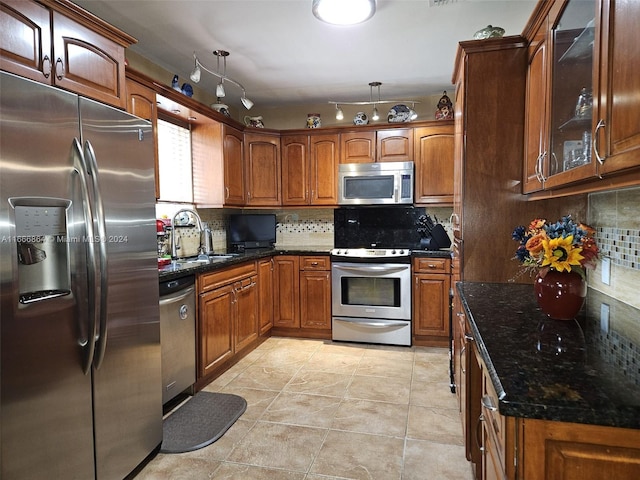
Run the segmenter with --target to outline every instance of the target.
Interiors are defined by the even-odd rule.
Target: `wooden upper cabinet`
[[[281,138],[282,174],[282,205],[307,205],[309,202],[309,135],[286,135]]]
[[[310,164],[309,168],[311,192],[310,201],[310,205],[337,205],[338,168],[339,148],[339,136],[336,134],[313,134],[310,138]]]
[[[64,1],[43,1],[38,3],[27,0],[2,0],[0,17],[2,52],[0,56],[1,69],[47,84],[59,86],[96,100],[126,109],[125,86],[125,48],[135,42],[133,38],[94,17],[90,17],[86,12],[70,2]]]
[[[548,17],[545,17],[528,48],[527,91],[525,109],[525,157],[523,175],[523,193],[529,193],[542,189],[544,185],[543,180],[543,162],[548,154],[547,119],[548,110],[547,103],[549,98],[548,91],[548,50],[547,46],[548,22]]]
[[[244,139],[245,147],[246,185],[246,206],[279,206],[281,202],[280,140],[278,135],[270,134],[245,133]]]
[[[154,90],[128,78],[126,79],[126,91],[127,111],[132,114],[155,123],[157,120],[157,107],[156,94]]]
[[[556,0],[549,2],[541,2],[532,16],[528,66],[523,193],[533,193],[535,197],[546,197],[549,190],[562,195],[636,185],[640,160],[640,79],[635,70],[640,62],[640,31],[636,26],[640,11],[640,2],[608,2],[572,0]],[[580,100],[587,96],[586,108],[579,108]]]
[[[602,20],[600,31],[600,49],[596,50],[594,64],[601,67],[596,81],[599,97],[594,99],[596,124],[594,156],[599,155],[604,161],[599,167],[599,173],[605,175],[640,165],[640,87],[640,76],[637,71],[640,64],[640,29],[636,26],[640,15],[640,1],[611,1],[598,3],[602,9],[601,16]]]
[[[51,13],[49,9],[35,2],[20,0],[3,0],[0,4],[0,42],[2,46],[0,50],[0,67],[4,70],[44,83],[53,84],[53,79],[51,74],[53,67],[52,59]]]
[[[191,126],[191,139],[193,186],[193,201],[200,208],[219,208],[223,206],[225,189],[224,184],[223,143],[223,127],[221,123],[215,120],[199,115],[197,120]]]
[[[376,133],[376,161],[381,162],[405,162],[414,160],[414,140],[413,131],[410,127],[405,129],[396,129],[378,130]]]
[[[155,185],[156,199],[160,197],[159,178],[158,174],[159,170],[158,155],[157,127],[158,111],[155,91],[148,87],[139,83],[132,79],[126,78],[126,97],[127,111],[132,114],[150,121],[152,125],[152,132],[154,139],[154,143],[155,179]]]
[[[430,126],[416,128],[414,132],[415,144],[415,185],[414,204],[427,204],[452,205],[454,189],[454,133],[453,122],[447,121]]]
[[[413,145],[413,130],[409,128],[395,128],[393,129],[365,130],[356,132],[349,132],[341,133],[341,152],[340,163],[363,163],[392,161],[390,162],[412,161],[414,152]]]
[[[243,133],[225,124],[223,127],[223,148],[224,170],[224,190],[225,188],[224,204],[234,206],[243,206],[245,203],[244,161],[244,144]]]
[[[341,133],[340,137],[341,141],[341,154],[340,163],[368,163],[377,161],[375,152],[376,146],[376,131],[363,131],[361,132],[349,132]]]
[[[286,135],[281,138],[282,166],[282,205],[337,205],[337,172],[339,145],[338,134],[310,134],[308,135]]]

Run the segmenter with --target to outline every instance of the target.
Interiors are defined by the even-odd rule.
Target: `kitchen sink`
[[[175,266],[193,267],[201,265],[206,265],[210,264],[219,263],[235,257],[239,256],[239,254],[229,253],[231,254],[214,254],[206,256],[193,257],[185,258],[180,258],[176,260],[173,260],[172,264]]]

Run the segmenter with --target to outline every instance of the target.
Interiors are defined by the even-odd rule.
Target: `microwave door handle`
[[[85,155],[88,163],[88,172],[92,179],[92,183],[95,205],[95,216],[97,221],[98,233],[98,248],[100,264],[100,301],[99,305],[100,319],[98,343],[94,365],[97,370],[101,367],[105,355],[107,336],[107,305],[108,299],[107,256],[106,225],[104,207],[100,188],[97,165],[97,161],[93,147],[89,141],[85,141],[84,148]]]
[[[94,359],[98,320],[99,313],[97,309],[96,298],[98,279],[98,270],[96,266],[96,260],[95,249],[93,241],[94,235],[93,215],[89,198],[89,191],[86,176],[88,171],[82,149],[78,139],[74,138],[72,148],[74,164],[74,168],[73,172],[78,175],[80,186],[82,193],[82,203],[85,233],[89,240],[86,244],[87,252],[89,260],[87,264],[88,302],[88,327],[86,343],[86,350],[82,367],[85,374],[89,372]],[[80,343],[84,343],[84,338]]]

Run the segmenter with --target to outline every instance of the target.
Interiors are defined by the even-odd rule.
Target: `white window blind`
[[[160,200],[175,202],[193,202],[191,140],[190,130],[181,126],[159,119],[157,123],[158,137],[158,149],[160,196]]]

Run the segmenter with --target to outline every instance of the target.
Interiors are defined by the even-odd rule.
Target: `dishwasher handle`
[[[164,295],[160,297],[159,304],[160,306],[164,305],[178,302],[194,294],[195,290],[195,286],[191,286],[186,289],[182,289],[172,294]]]

